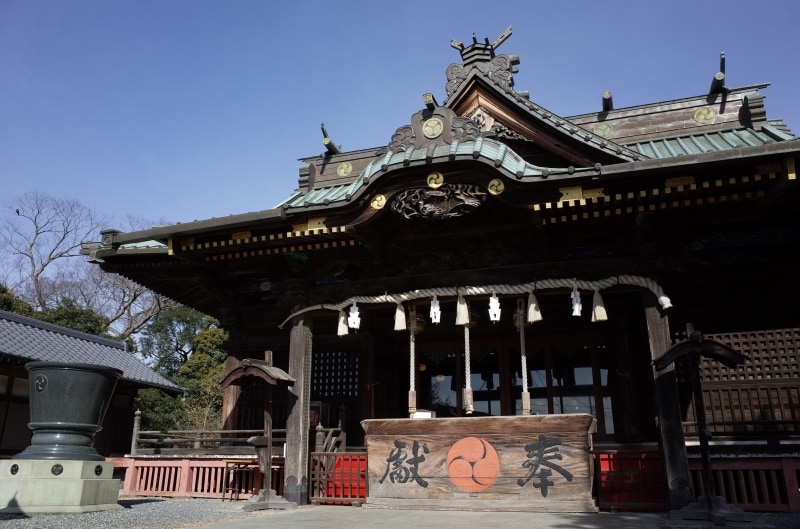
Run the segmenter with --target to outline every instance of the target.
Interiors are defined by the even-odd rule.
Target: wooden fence
[[[235,460],[243,468],[238,481],[238,496],[243,497],[257,493],[263,486],[263,475],[260,471],[254,446],[246,441],[251,437],[263,435],[262,430],[162,431],[142,431],[135,427],[130,455],[122,458],[111,458],[117,468],[124,471],[122,496],[142,496],[222,498],[226,489],[226,465]],[[327,503],[348,504],[362,504],[366,496],[366,452],[346,452],[346,437],[340,428],[327,428],[317,427],[315,439],[315,451],[310,453],[309,464],[310,487],[309,501],[317,504],[321,498]],[[279,495],[283,495],[285,430],[272,430],[271,487]]]
[[[745,458],[716,458],[711,461],[712,473],[716,495],[723,497],[729,503],[747,511],[755,511],[800,512],[800,490],[798,480],[800,473],[800,458],[776,457],[760,458],[749,457]],[[701,460],[692,458],[689,462],[695,492],[698,497],[705,494]]]
[[[800,458],[765,456],[745,456],[747,457],[712,458],[711,464],[715,493],[728,503],[747,511],[764,512],[800,512]],[[595,450],[598,504],[601,510],[622,511],[661,511],[668,508],[668,495],[663,456],[661,452],[651,449],[635,451],[634,450]],[[692,456],[689,460],[690,473],[695,496],[706,495],[702,459]]]
[[[154,458],[110,458],[116,467],[125,471],[121,496],[126,497],[148,496],[169,497],[223,498],[226,464],[226,460],[222,458],[194,457],[185,456],[173,458],[158,457]],[[259,469],[255,456],[252,456],[252,464],[248,464],[239,481],[239,493],[243,496],[257,493],[263,486],[263,476]],[[271,488],[282,495],[283,487],[283,458],[273,458]]]

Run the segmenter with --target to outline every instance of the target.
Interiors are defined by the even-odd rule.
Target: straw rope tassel
[[[459,294],[457,300],[456,325],[468,325],[470,321],[469,309],[466,302],[465,298]]]
[[[344,310],[339,310],[338,319],[338,328],[337,332],[338,336],[346,336],[349,332],[349,327],[348,327],[346,315]]]
[[[601,321],[605,321],[608,319],[607,312],[604,305],[603,299],[598,289],[594,291],[593,299],[592,316],[591,321],[594,322]]]
[[[528,294],[527,318],[527,322],[532,323],[537,322],[543,320],[542,315],[539,306],[538,301],[532,290]]]
[[[405,310],[401,302],[396,304],[395,321],[394,330],[399,331],[406,330],[407,327]],[[412,328],[413,326],[413,319],[412,321]]]

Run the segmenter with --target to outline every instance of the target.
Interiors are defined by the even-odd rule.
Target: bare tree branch
[[[104,316],[110,321],[108,332],[120,339],[125,339],[141,330],[153,316],[165,307],[174,303],[119,275],[102,272],[99,267],[89,264],[80,253],[82,243],[96,238],[101,228],[107,227],[111,222],[76,200],[55,198],[39,192],[30,192],[3,206],[0,212],[0,269],[3,275],[2,280],[13,293],[39,310],[55,307],[67,298]],[[146,225],[145,219],[128,216],[127,223],[140,228]]]
[[[46,293],[45,278],[55,276],[59,268],[67,265],[63,261],[79,257],[80,244],[96,233],[107,221],[76,200],[72,199],[59,199],[37,192],[30,192],[21,196],[12,204],[3,206],[8,213],[3,219],[1,232],[3,249],[9,256],[11,262],[16,264],[19,275],[11,279],[10,289],[17,290],[23,283],[28,283],[28,301],[41,310],[48,308],[52,304]]]

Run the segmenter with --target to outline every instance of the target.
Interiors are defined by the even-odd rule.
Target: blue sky
[[[495,39],[510,25],[514,32],[498,51],[521,56],[515,89],[529,91],[533,101],[564,117],[599,110],[603,90],[612,90],[616,108],[705,94],[719,66],[720,51],[726,53],[726,85],[732,88],[766,82],[773,84],[764,91],[768,118],[782,118],[800,135],[800,109],[797,105],[800,3],[795,0],[730,1],[674,0],[669,2],[564,0],[558,1],[406,1],[132,0],[0,0],[0,200],[7,204],[24,192],[39,191],[61,198],[76,198],[96,211],[115,218],[115,226],[126,229],[123,220],[128,214],[156,223],[190,221],[272,208],[297,188],[299,158],[323,153],[321,122],[345,151],[387,145],[393,132],[423,106],[422,94],[432,92],[441,103],[445,98],[445,69],[461,59],[449,40]]]

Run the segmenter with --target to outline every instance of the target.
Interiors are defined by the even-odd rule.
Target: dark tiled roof
[[[719,151],[725,151],[734,149],[759,146],[784,141],[798,139],[794,136],[769,125],[765,125],[759,130],[744,127],[735,129],[689,134],[673,137],[649,140],[626,144],[628,148],[632,149],[649,158],[657,159]]]
[[[144,386],[161,389],[171,393],[180,393],[182,389],[148,367],[127,350],[125,342],[108,339],[84,333],[5,311],[0,311],[0,357],[6,356],[25,361],[49,361],[93,364],[117,368],[123,371],[122,379]]]

